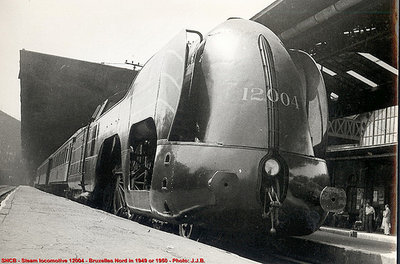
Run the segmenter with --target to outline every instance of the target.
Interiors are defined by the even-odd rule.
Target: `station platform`
[[[277,239],[268,239],[268,243],[260,245],[256,250],[263,257],[257,258],[253,253],[248,254],[241,252],[237,254],[233,253],[145,226],[81,204],[26,186],[19,186],[0,204],[0,259],[11,258],[10,263],[57,263],[61,262],[74,263],[185,263],[253,263],[257,262],[268,263],[277,263],[265,254],[273,252],[300,261],[291,263],[389,263],[396,263],[396,249],[397,241],[396,237],[387,237],[381,240],[379,234],[370,234],[366,236],[360,233],[355,237],[348,236],[344,231],[322,228],[318,231],[308,236]],[[237,248],[246,249],[249,245],[235,241]],[[248,255],[254,260],[241,257]]]
[[[386,236],[382,234],[378,234],[347,230],[332,228],[322,227],[313,234],[307,236],[286,238],[279,243],[275,243],[277,251],[281,254],[293,257],[300,260],[309,261],[313,263],[358,263],[369,264],[378,263],[382,264],[397,263],[397,236]]]
[[[188,263],[255,263],[255,262],[226,251],[145,226],[81,204],[26,186],[19,186],[1,203],[0,212],[0,259],[6,259],[11,258],[10,263],[58,263],[62,262],[73,263]]]
[[[397,236],[380,234],[381,233],[371,233],[346,229],[340,228],[335,228],[322,226],[320,229],[321,231],[341,235],[348,237],[354,237],[369,240],[378,241],[387,243],[396,244],[397,242]]]

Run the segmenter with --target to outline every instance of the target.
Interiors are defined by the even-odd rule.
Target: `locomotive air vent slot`
[[[162,188],[163,190],[167,190],[167,178],[163,178],[162,183]]]
[[[165,157],[164,161],[164,165],[169,165],[171,160],[171,154],[168,152]]]

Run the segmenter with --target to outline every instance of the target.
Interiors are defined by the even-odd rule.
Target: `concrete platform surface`
[[[308,236],[287,238],[284,242],[280,244],[278,248],[280,253],[289,255],[296,258],[315,263],[354,263],[373,264],[377,263],[382,264],[392,264],[396,263],[396,251],[397,243],[377,241],[368,236],[368,239],[362,238],[344,236],[344,235],[331,232],[322,231],[318,231]]]
[[[85,263],[100,263],[115,263],[115,258],[120,258],[123,262],[144,263],[158,263],[167,261],[171,263],[183,263],[187,262],[210,263],[254,263],[254,262],[231,253],[194,241],[144,226],[132,221],[120,218],[108,213],[85,206],[75,202],[40,191],[32,187],[20,186],[9,195],[2,203],[0,210],[0,259],[15,258],[15,263],[27,263],[54,262],[82,263],[79,259],[74,262],[73,258],[83,258]]]
[[[378,233],[370,233],[361,231],[357,231],[346,229],[339,228],[325,227],[321,227],[320,230],[326,232],[332,233],[349,237],[355,237],[368,240],[378,241],[388,243],[396,244],[397,242],[397,236],[380,234]]]

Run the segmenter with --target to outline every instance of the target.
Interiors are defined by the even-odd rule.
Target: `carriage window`
[[[88,155],[93,156],[94,154],[95,147],[96,137],[97,129],[97,125],[92,128],[91,142],[90,145],[90,154]]]

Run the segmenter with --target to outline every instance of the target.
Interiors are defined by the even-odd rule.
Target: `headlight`
[[[280,166],[277,160],[273,159],[266,160],[264,168],[266,173],[271,176],[274,176],[278,174],[280,170]]]

